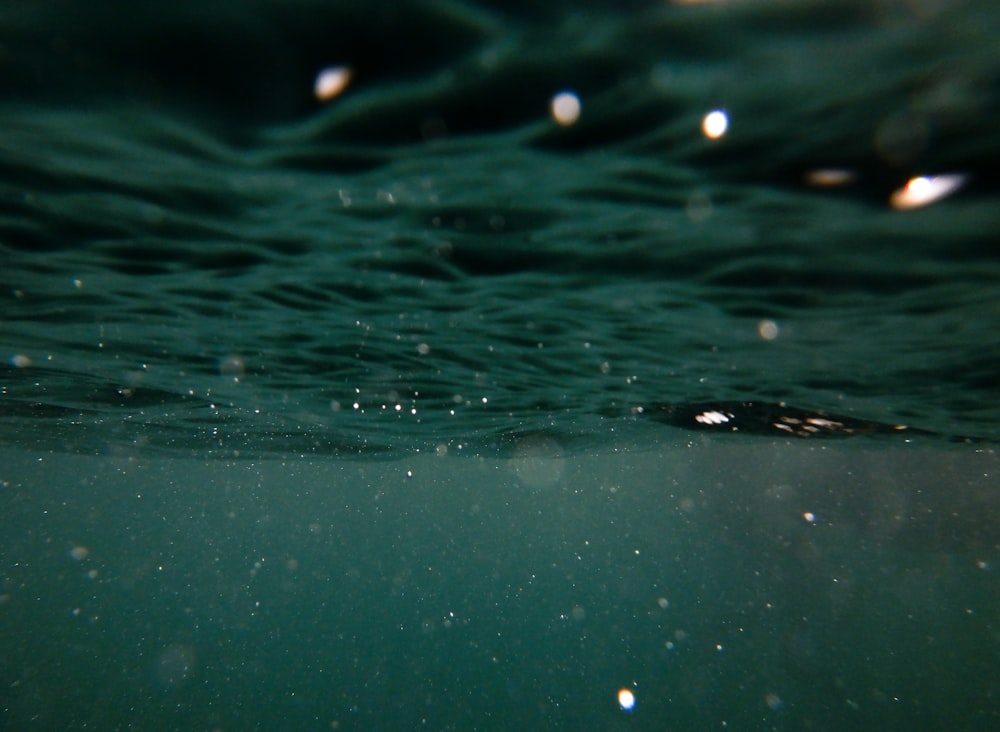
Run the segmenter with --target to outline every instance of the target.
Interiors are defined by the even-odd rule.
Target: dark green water
[[[1000,265],[997,260],[1000,81],[1000,14],[992,2],[743,2],[688,7],[666,3],[165,3],[149,8],[114,2],[9,4],[0,11],[0,717],[2,729],[989,729],[1000,719],[1000,502],[996,445],[1000,437]],[[838,441],[698,430],[662,405],[735,405],[789,405],[880,429]],[[917,210],[894,210],[889,197],[912,176],[961,175],[955,194]],[[312,93],[318,71],[341,64],[353,72],[344,94],[322,103]],[[550,99],[568,89],[580,97],[581,118],[565,128],[550,118]],[[717,141],[700,134],[702,117],[724,108],[731,126]],[[815,186],[810,173],[843,170],[846,186]],[[632,688],[637,708],[619,710],[617,692]]]

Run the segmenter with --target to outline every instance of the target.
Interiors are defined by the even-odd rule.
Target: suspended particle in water
[[[618,693],[618,701],[620,708],[624,711],[629,712],[633,710],[635,706],[636,700],[633,692],[626,688],[621,688]]]
[[[725,111],[721,110],[714,110],[705,115],[702,121],[702,131],[705,136],[710,139],[716,139],[720,138],[727,132],[728,126],[728,117]]]
[[[778,324],[772,320],[766,319],[758,322],[757,327],[758,334],[763,340],[772,341],[776,339],[780,332]]]
[[[351,80],[351,70],[343,66],[325,68],[318,73],[314,85],[314,93],[317,100],[324,102],[328,101],[340,95],[347,87]]]
[[[568,92],[562,92],[554,96],[551,102],[551,113],[556,122],[560,125],[567,126],[574,124],[579,118],[581,111],[581,104],[579,99],[575,93]]]

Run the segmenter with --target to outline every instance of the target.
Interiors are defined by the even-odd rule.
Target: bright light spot
[[[24,354],[15,354],[10,357],[9,362],[14,368],[27,368],[32,365],[32,361],[30,357]]]
[[[733,418],[733,414],[724,413],[717,411],[708,411],[695,416],[695,421],[700,424],[716,425],[728,423]]]
[[[620,706],[623,711],[633,711],[635,704],[635,697],[632,691],[626,688],[621,688],[618,693],[618,701]]]
[[[853,182],[856,177],[852,171],[844,169],[817,169],[805,173],[804,177],[806,184],[818,187],[838,187],[847,185]]]
[[[702,124],[702,131],[704,135],[710,139],[717,139],[723,136],[726,132],[728,128],[728,118],[726,114],[723,110],[714,110],[706,115],[703,119]]]
[[[902,188],[898,189],[891,194],[889,202],[892,207],[898,210],[908,210],[925,206],[935,202],[953,193],[963,186],[966,181],[966,176],[961,174],[949,174],[938,176],[921,176],[910,179]]]
[[[573,92],[562,92],[553,97],[551,104],[551,112],[553,117],[557,123],[563,126],[568,126],[573,124],[578,120],[581,110],[581,104],[579,99]]]
[[[322,70],[317,76],[314,85],[314,94],[319,101],[326,102],[340,95],[347,87],[351,79],[351,70],[346,67],[329,67]]]
[[[807,511],[802,514],[804,520],[809,523],[816,523],[816,517],[814,513]]]
[[[780,329],[776,322],[772,320],[761,320],[757,325],[757,330],[760,337],[765,340],[772,341],[778,337]]]

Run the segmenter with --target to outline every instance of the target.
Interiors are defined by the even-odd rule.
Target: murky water
[[[178,3],[158,9],[53,3],[4,9],[0,79],[5,86],[0,154],[0,310],[2,486],[0,720],[12,729],[107,728],[221,729],[438,728],[985,728],[997,719],[997,441],[1000,436],[997,231],[997,10],[991,2],[745,2],[518,4]],[[579,102],[579,118],[556,120],[552,102],[562,92]],[[713,140],[702,127],[709,112],[724,112],[729,127]],[[337,69],[343,88],[316,92],[322,70]],[[618,709],[619,688],[636,694],[634,711]]]

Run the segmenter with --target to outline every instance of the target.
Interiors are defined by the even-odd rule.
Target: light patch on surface
[[[824,187],[828,188],[845,186],[854,182],[856,178],[855,173],[849,170],[843,169],[818,169],[805,172],[804,179],[807,184],[816,187]]]
[[[324,68],[317,76],[314,85],[314,94],[318,101],[327,102],[343,93],[350,83],[352,74],[349,68],[342,66]]]
[[[889,201],[892,208],[899,210],[908,210],[922,207],[938,201],[952,194],[961,188],[966,181],[966,176],[961,174],[949,174],[937,176],[921,176],[912,178],[901,188],[892,193]]]
[[[551,113],[555,121],[562,126],[568,126],[574,124],[579,118],[581,111],[581,104],[577,95],[571,92],[561,92],[553,97],[551,104]]]
[[[713,425],[726,424],[732,419],[734,415],[717,411],[708,411],[697,415],[694,420],[700,424]]]
[[[705,115],[702,121],[702,131],[705,136],[710,139],[717,139],[722,137],[728,130],[728,117],[725,111],[721,110],[714,110]]]

